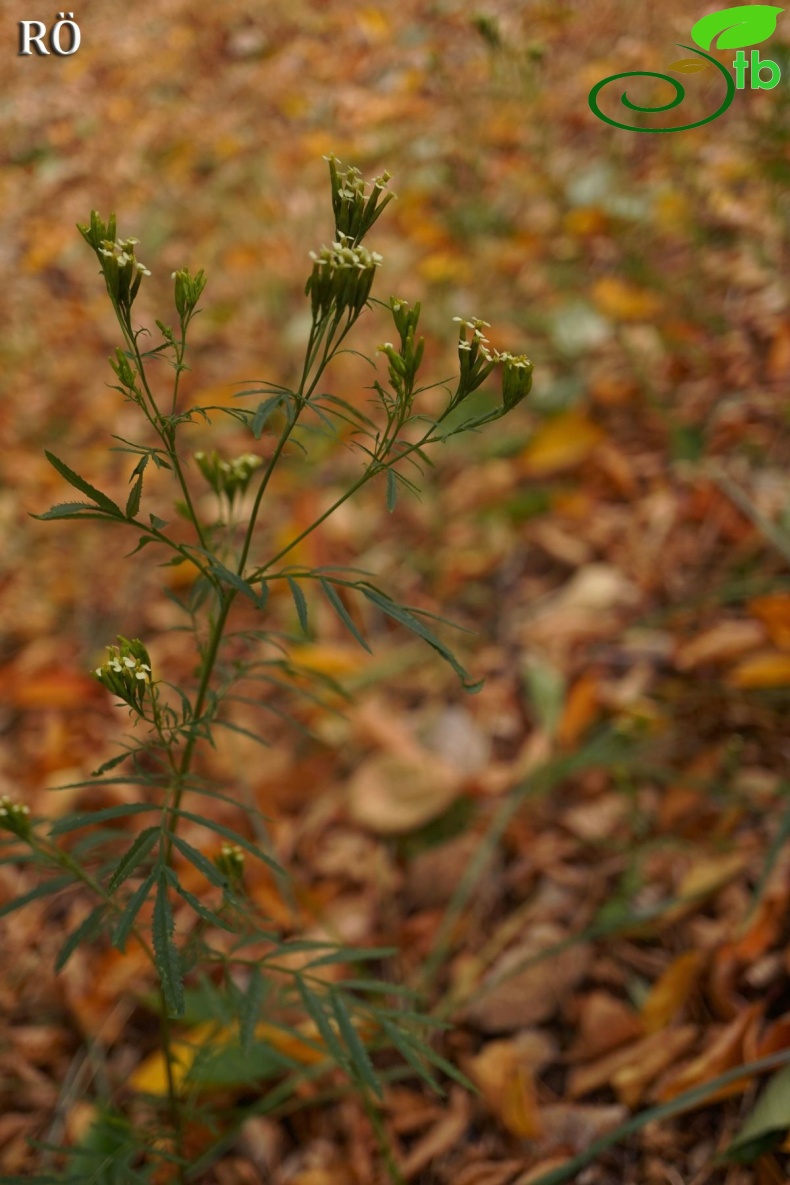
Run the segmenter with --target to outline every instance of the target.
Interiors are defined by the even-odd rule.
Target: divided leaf
[[[110,498],[68,467],[65,463],[49,451],[45,450],[46,457],[56,470],[73,486],[92,499],[95,504],[110,514],[117,517],[123,517],[121,510]]]

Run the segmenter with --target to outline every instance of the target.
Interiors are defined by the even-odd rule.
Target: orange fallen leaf
[[[744,1037],[748,1029],[755,1023],[765,1007],[764,1002],[758,1002],[745,1008],[716,1036],[708,1047],[698,1056],[681,1068],[671,1073],[660,1085],[655,1096],[657,1101],[667,1101],[718,1076],[742,1063]],[[699,1104],[706,1105],[713,1099],[726,1098],[742,1092],[745,1082],[741,1079],[720,1089]]]
[[[536,1139],[541,1133],[542,1129],[533,1070],[521,1056],[516,1041],[494,1041],[488,1043],[476,1056],[469,1061],[468,1072],[480,1089],[491,1112],[513,1136],[526,1139]]]
[[[615,276],[609,276],[599,280],[592,288],[592,297],[602,312],[611,317],[626,321],[651,321],[660,310],[661,303],[657,296],[649,290],[640,288]]]
[[[575,681],[568,692],[556,734],[558,742],[564,746],[571,747],[575,745],[583,734],[594,722],[598,716],[600,708],[599,697],[599,677],[595,671],[586,671]]]
[[[548,420],[538,429],[521,455],[521,468],[526,475],[537,477],[573,468],[586,460],[604,437],[603,430],[580,411],[568,411]]]
[[[790,649],[790,593],[777,593],[754,598],[747,603],[748,612],[764,625],[771,641],[781,650]]]
[[[700,977],[704,961],[702,952],[692,950],[678,956],[666,969],[652,987],[641,1009],[641,1014],[647,1033],[654,1033],[664,1029],[674,1019],[684,1006]]]

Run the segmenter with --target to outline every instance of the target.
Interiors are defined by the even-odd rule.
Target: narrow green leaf
[[[357,586],[364,596],[375,604],[386,614],[397,621],[426,642],[451,666],[461,680],[465,689],[470,692],[479,691],[483,684],[482,680],[475,683],[470,682],[468,674],[445,644],[426,626],[415,616],[404,607],[398,604],[385,594],[371,585],[361,582]]]
[[[390,467],[387,471],[387,487],[386,500],[387,508],[390,513],[394,511],[397,499],[397,482],[394,473]]]
[[[58,503],[42,514],[32,514],[31,517],[43,521],[63,519],[105,519],[109,517],[107,513],[98,510],[94,504],[80,502]]]
[[[202,904],[199,899],[175,880],[174,887],[177,891],[190,906],[197,915],[209,923],[230,932],[235,932],[234,926],[215,912]]]
[[[203,874],[211,883],[220,888],[224,889],[228,888],[228,881],[210,860],[197,849],[177,834],[173,834],[171,838],[173,843],[189,862]]]
[[[139,510],[141,500],[143,477],[141,472],[137,477],[130,492],[127,502],[125,512],[127,518],[134,518],[137,514]]]
[[[790,1066],[785,1066],[770,1079],[757,1099],[739,1132],[729,1144],[723,1155],[725,1160],[743,1163],[753,1163],[762,1151],[774,1146],[784,1139],[790,1126]]]
[[[251,427],[252,432],[256,440],[260,439],[267,421],[282,403],[284,398],[282,394],[278,394],[271,397],[259,405],[253,417]]]
[[[109,759],[92,772],[93,777],[98,777],[118,766],[130,756],[130,752],[125,751]]]
[[[381,1023],[391,1040],[402,1053],[406,1045],[416,1054],[420,1055],[451,1078],[473,1094],[479,1094],[477,1087],[450,1062],[411,1032],[401,1028],[382,1017]],[[425,1072],[423,1067],[423,1077]]]
[[[133,550],[125,555],[125,559],[133,556],[142,550],[145,546],[158,541],[149,536],[140,535],[138,539],[138,543]]]
[[[284,870],[280,864],[265,854],[254,844],[234,830],[213,820],[179,808],[177,813],[182,817],[199,824],[221,835],[225,838],[236,844],[266,864],[279,875],[284,875]]]
[[[223,565],[214,557],[209,557],[210,569],[220,580],[242,593],[246,597],[258,608],[262,608],[262,601],[251,585],[240,576]]]
[[[54,966],[55,972],[59,972],[66,964],[71,956],[82,941],[88,941],[98,930],[102,919],[107,907],[105,903],[101,903],[91,911],[79,926],[70,934],[58,953]]]
[[[87,826],[142,813],[161,810],[159,806],[140,803],[128,803],[91,812],[84,812],[72,813],[63,817],[54,824],[49,833],[50,838]]]
[[[324,1011],[322,1001],[306,985],[300,977],[297,981],[299,991],[306,1010],[315,1023],[326,1049],[331,1056],[338,1068],[349,1070],[349,1058],[338,1040],[337,1036]]]
[[[110,893],[114,892],[132,873],[147,856],[153,847],[161,833],[160,827],[153,826],[141,832],[120,861],[107,887]]]
[[[358,630],[335,589],[325,578],[319,576],[319,583],[326,597],[345,626],[362,647],[368,652],[372,654],[372,650]]]
[[[0,917],[6,916],[25,906],[30,902],[39,898],[53,894],[74,883],[74,878],[64,875],[41,883],[34,889],[4,904],[0,909]]]
[[[301,589],[295,580],[291,577],[287,577],[287,581],[290,589],[296,610],[300,626],[304,634],[308,635],[308,611],[306,599]]]
[[[330,998],[333,1011],[338,1024],[339,1031],[348,1050],[353,1068],[357,1071],[358,1080],[368,1086],[377,1097],[382,1097],[382,1090],[369,1056],[348,1012],[345,1003],[341,994],[333,991]]]
[[[72,470],[61,460],[46,449],[45,454],[50,463],[71,485],[90,497],[96,504],[109,513],[118,517],[123,517],[120,509],[110,498]]]
[[[430,1087],[440,1097],[445,1097],[445,1092],[438,1081],[430,1072],[415,1051],[404,1038],[403,1031],[396,1025],[382,1018],[379,1022],[382,1028],[389,1038],[393,1046],[401,1056]]]
[[[125,949],[126,941],[139,912],[147,898],[156,880],[156,875],[152,872],[141,884],[128,900],[114,932],[112,940],[112,944],[123,953]]]
[[[255,1028],[260,1016],[262,1006],[266,993],[266,986],[259,969],[256,965],[252,972],[239,1017],[239,1037],[242,1050],[248,1053],[254,1038]]]
[[[179,1016],[184,1012],[184,997],[180,957],[173,938],[174,926],[173,916],[168,894],[168,882],[163,869],[159,875],[153,915],[152,932],[155,960],[161,983],[166,1006],[170,1015]]]

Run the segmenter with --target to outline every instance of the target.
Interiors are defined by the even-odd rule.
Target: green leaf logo
[[[696,22],[691,31],[691,35],[696,44],[706,50],[711,48],[717,35],[716,49],[736,49],[757,44],[766,40],[774,33],[778,16],[784,9],[776,6],[757,4],[736,6],[711,13]]]

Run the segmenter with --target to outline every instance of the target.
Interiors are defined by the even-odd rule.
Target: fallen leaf
[[[687,951],[673,960],[657,981],[653,985],[641,1008],[641,1016],[647,1033],[654,1033],[664,1029],[681,1011],[698,982],[704,963],[704,957],[700,951]]]
[[[608,276],[597,281],[592,289],[592,295],[596,304],[607,316],[624,321],[651,321],[659,313],[661,302],[655,293],[638,287],[615,276]]]
[[[697,1039],[698,1029],[691,1024],[650,1035],[609,1053],[587,1065],[574,1067],[569,1074],[567,1089],[569,1096],[574,1099],[581,1097],[604,1086],[616,1086],[616,1078],[620,1075],[621,1090],[625,1096],[624,1100],[634,1098],[638,1100],[645,1088],[669,1065]]]
[[[660,1102],[668,1101],[689,1090],[713,1079],[743,1062],[743,1048],[744,1036],[748,1028],[753,1025],[765,1007],[764,1002],[758,1002],[745,1008],[716,1036],[702,1053],[684,1066],[672,1072],[660,1085],[655,1097]],[[698,1105],[706,1105],[713,1099],[725,1098],[742,1092],[745,1080],[741,1079],[721,1088]]]
[[[743,620],[739,621],[734,620],[721,623],[681,644],[676,652],[675,663],[679,670],[690,670],[707,663],[726,661],[760,646],[765,640],[765,629],[759,622]]]
[[[771,641],[779,648],[783,650],[790,649],[790,593],[777,593],[754,598],[747,602],[747,609],[750,614],[763,624]]]
[[[480,1089],[490,1111],[511,1134],[520,1138],[535,1139],[541,1134],[542,1129],[533,1069],[521,1056],[516,1041],[496,1041],[488,1043],[474,1058],[469,1060],[467,1072]]]
[[[643,1036],[644,1030],[642,1021],[637,1013],[623,1001],[604,990],[597,990],[580,998],[578,1005],[578,1035],[567,1056],[573,1061],[596,1058],[628,1042]]]
[[[516,947],[508,951],[493,967],[488,977],[492,982],[489,987],[484,980],[477,998],[466,1008],[466,1016],[485,1032],[492,1033],[510,1031],[546,1020],[556,1011],[585,974],[591,957],[590,944],[577,943],[555,953],[541,957],[542,953],[563,942],[568,934],[560,927],[549,922],[534,925],[527,938]],[[538,960],[521,970],[516,970],[520,964],[533,959]]]
[[[464,772],[426,754],[419,760],[390,753],[378,753],[365,759],[351,777],[347,789],[347,805],[350,818],[359,825],[378,835],[395,835],[417,830],[444,813],[459,795],[466,780]]]
[[[742,662],[728,673],[727,682],[730,686],[743,689],[756,689],[789,686],[790,682],[790,654],[777,651],[764,651]]]
[[[556,472],[571,469],[580,464],[590,455],[603,438],[603,430],[579,411],[569,411],[549,419],[538,429],[521,455],[521,471],[530,477],[541,477]]]

